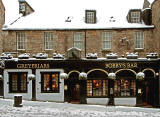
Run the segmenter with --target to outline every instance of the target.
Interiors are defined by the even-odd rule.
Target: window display
[[[87,96],[108,96],[108,80],[87,80]]]
[[[41,73],[42,77],[42,92],[59,92],[59,73]]]
[[[117,96],[136,96],[136,81],[135,80],[131,80],[121,79],[119,80],[115,80],[114,87],[114,95]]]
[[[9,91],[12,93],[23,93],[27,92],[27,73],[23,73],[17,72],[19,73],[9,73]]]

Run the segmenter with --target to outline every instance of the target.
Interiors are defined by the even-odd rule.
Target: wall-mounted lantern
[[[139,72],[138,74],[137,72],[136,79],[139,80],[144,80],[145,74],[143,72]]]
[[[79,80],[87,80],[87,74],[85,72],[81,72],[79,75]]]
[[[116,74],[114,73],[109,73],[108,76],[109,79],[114,80],[116,79]]]
[[[66,73],[61,73],[60,76],[61,79],[68,79],[68,74]]]
[[[35,80],[36,76],[33,74],[28,74],[28,76],[29,82],[31,80]]]

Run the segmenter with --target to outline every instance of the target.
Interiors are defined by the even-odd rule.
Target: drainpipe
[[[86,57],[86,29],[85,31],[85,37],[84,44],[84,48],[85,50],[84,49],[85,53],[85,59]]]

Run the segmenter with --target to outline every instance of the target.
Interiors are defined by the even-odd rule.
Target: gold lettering
[[[20,69],[29,69],[27,68],[34,69],[40,69],[38,68],[43,69],[48,68],[46,69],[50,68],[50,65],[48,64],[17,64],[17,68]]]
[[[127,63],[127,68],[130,68],[130,63]]]
[[[119,64],[117,62],[115,67],[118,68],[119,68]]]
[[[122,68],[122,63],[119,63],[119,67],[117,68]]]
[[[17,68],[22,68],[22,64],[17,64]]]
[[[116,68],[114,67],[116,66],[114,62],[112,65],[112,68]]]
[[[50,65],[48,63],[46,67],[48,70],[50,67]]]
[[[137,68],[138,64],[137,66],[137,63],[132,63],[126,62],[128,63],[121,62],[123,63],[107,63],[105,66],[105,68]]]
[[[43,68],[43,64],[39,64],[41,65],[38,67]]]
[[[136,62],[135,64],[134,62],[134,66],[135,68],[138,67]]]
[[[106,64],[106,68],[109,68],[109,64]]]
[[[47,68],[47,64],[44,64],[44,68]]]
[[[31,64],[28,64],[28,68],[31,68]]]
[[[123,67],[121,68],[126,68],[126,64],[124,63],[122,63],[122,65]]]

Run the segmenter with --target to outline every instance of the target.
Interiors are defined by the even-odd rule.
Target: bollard
[[[22,107],[23,106],[22,103],[22,95],[14,95],[14,107]]]

